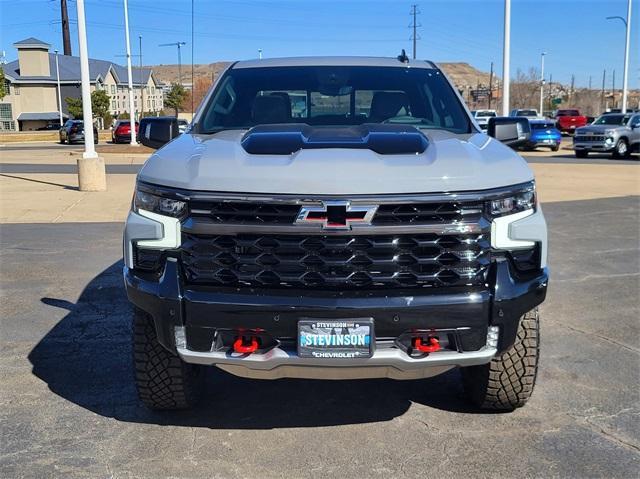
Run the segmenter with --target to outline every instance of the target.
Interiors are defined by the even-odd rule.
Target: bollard
[[[77,160],[78,172],[78,182],[80,191],[106,191],[106,173],[104,159],[100,157],[95,158],[82,158]]]

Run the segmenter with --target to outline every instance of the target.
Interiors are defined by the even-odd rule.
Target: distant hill
[[[481,71],[466,63],[462,62],[448,62],[438,64],[451,79],[458,88],[463,88],[468,86],[475,87],[479,84],[487,86],[489,83],[489,73]],[[216,78],[231,62],[225,61],[206,64],[198,64],[194,65],[194,75],[196,80],[200,78]],[[178,65],[156,65],[151,66],[157,79],[163,82],[172,83],[178,81]],[[191,65],[182,65],[182,80],[186,85],[191,83]]]

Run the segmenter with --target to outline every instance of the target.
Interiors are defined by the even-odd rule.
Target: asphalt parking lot
[[[551,279],[548,298],[541,308],[542,360],[535,394],[527,406],[510,414],[481,414],[465,403],[457,370],[429,380],[402,382],[387,380],[332,382],[298,380],[250,381],[211,368],[205,401],[194,411],[161,414],[148,411],[137,402],[130,363],[130,311],[121,282],[121,221],[86,222],[82,218],[51,214],[51,222],[6,211],[18,207],[5,193],[16,184],[47,189],[40,198],[78,194],[69,184],[66,162],[58,158],[47,163],[38,159],[42,149],[35,148],[20,156],[18,150],[1,150],[0,185],[4,223],[0,228],[1,255],[0,322],[0,477],[326,477],[638,477],[640,466],[640,263],[640,199],[636,189],[591,195],[593,182],[566,186],[576,192],[573,200],[541,190],[549,226]],[[605,163],[552,161],[543,156],[529,157],[542,181],[562,168],[575,167],[576,175],[600,165],[594,181],[605,182],[619,167],[640,182],[639,161]],[[132,162],[114,160],[110,180],[129,185],[136,167]]]

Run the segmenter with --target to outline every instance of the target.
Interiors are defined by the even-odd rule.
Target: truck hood
[[[602,135],[609,130],[614,130],[623,128],[622,126],[616,125],[591,125],[582,127],[576,129],[576,134],[583,134],[587,133],[591,134]]]
[[[154,184],[190,190],[224,192],[318,195],[394,194],[449,192],[490,189],[532,181],[533,174],[524,160],[512,150],[484,134],[457,135],[442,131],[426,132],[430,144],[421,154],[379,154],[367,149],[327,148],[317,149],[303,149],[288,155],[251,155],[242,148],[241,141],[246,130],[230,130],[211,135],[189,134],[181,135],[153,154],[145,163],[138,176],[138,180]]]

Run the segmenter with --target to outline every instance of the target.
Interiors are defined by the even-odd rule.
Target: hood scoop
[[[242,146],[247,153],[257,155],[289,155],[303,149],[324,149],[331,148],[368,149],[382,155],[415,154],[423,153],[426,149],[429,142],[426,136],[413,126],[388,124],[366,124],[354,126],[331,127],[323,126],[312,126],[305,124],[274,124],[270,125],[258,125],[249,130],[242,138]]]

